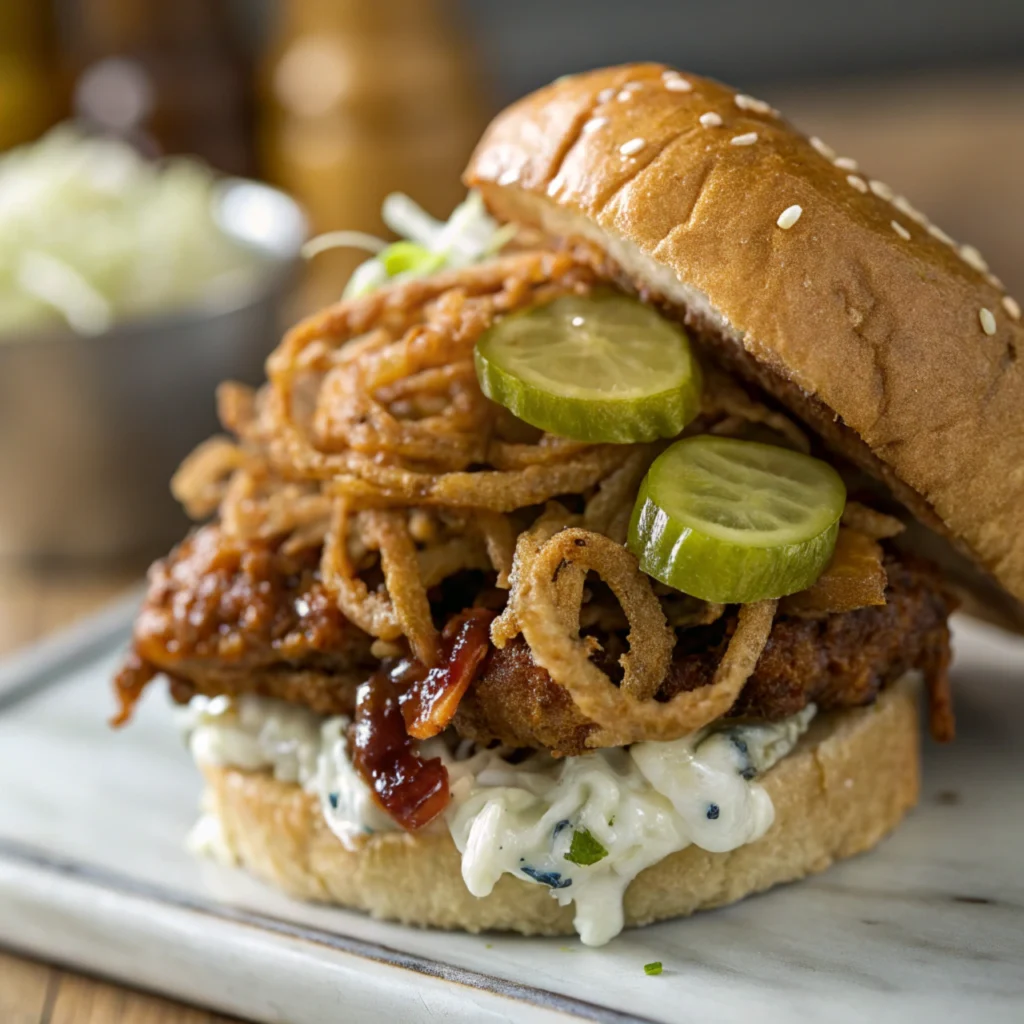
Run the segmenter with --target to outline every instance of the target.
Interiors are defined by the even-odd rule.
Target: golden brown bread
[[[465,177],[501,218],[536,226],[556,236],[585,238],[610,256],[636,288],[675,309],[726,362],[760,383],[842,452],[883,481],[920,520],[952,541],[1013,595],[1001,615],[1024,625],[1024,378],[1024,332],[1017,303],[1006,295],[974,249],[959,250],[904,199],[795,131],[770,108],[709,80],[669,71],[659,64],[637,64],[565,78],[511,106],[493,122],[474,154]],[[978,573],[971,582],[990,607],[994,599]]]
[[[916,681],[906,677],[870,707],[820,717],[791,754],[762,778],[777,811],[774,824],[761,840],[726,854],[713,854],[691,846],[644,871],[630,886],[625,897],[626,923],[639,925],[733,902],[747,895],[827,868],[832,862],[872,848],[916,802],[919,786],[919,737]],[[365,839],[357,850],[350,851],[327,829],[315,797],[268,775],[206,766],[207,805],[219,820],[229,851],[247,870],[299,898],[338,904],[408,924],[474,931],[496,929],[535,934],[572,933],[572,907],[560,907],[545,887],[504,875],[489,897],[474,898],[462,883],[459,856],[447,832],[415,835],[401,832],[378,833]]]

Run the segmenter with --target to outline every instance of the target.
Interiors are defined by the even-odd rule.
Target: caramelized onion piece
[[[412,832],[428,824],[444,811],[450,800],[447,770],[439,758],[425,760],[419,756],[407,731],[399,700],[399,687],[386,672],[381,670],[360,686],[357,695],[352,742],[352,760],[354,768],[369,787],[378,805],[402,828]]]
[[[489,627],[494,613],[484,608],[470,608],[450,620],[442,634],[443,655],[440,664],[419,675],[399,700],[409,736],[425,740],[442,732],[452,720],[463,696],[473,681],[490,648]]]
[[[883,554],[880,545],[870,537],[855,530],[843,527],[839,531],[832,559],[820,577],[810,588],[784,598],[780,603],[780,612],[790,615],[813,616],[849,612],[863,607],[884,605],[886,601],[887,574],[883,564]]]

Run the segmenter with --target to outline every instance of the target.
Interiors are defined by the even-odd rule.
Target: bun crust
[[[885,482],[923,523],[944,534],[1016,598],[1024,601],[1024,336],[1019,310],[973,250],[961,253],[905,201],[845,162],[837,163],[768,108],[710,80],[672,72],[657,63],[607,69],[563,79],[513,105],[494,120],[469,163],[465,179],[500,217],[539,227],[554,235],[588,240],[609,256],[638,290],[676,309],[723,360],[758,381],[834,446]],[[802,212],[787,229],[776,223],[794,205]]]
[[[882,694],[874,706],[821,716],[793,751],[762,778],[775,806],[775,822],[763,839],[726,854],[714,854],[690,846],[639,874],[626,892],[626,924],[641,925],[733,902],[746,895],[826,869],[832,862],[871,849],[916,802],[919,788],[919,737],[916,681],[908,677]],[[229,852],[250,872],[301,899],[337,904],[407,924],[477,932],[490,929],[536,934],[571,934],[573,907],[560,907],[545,887],[504,875],[488,898],[474,898],[462,883],[460,857],[447,831],[428,834],[376,833],[350,852],[328,829],[315,798],[297,786],[276,781],[270,775],[205,766],[207,807],[219,819]]]

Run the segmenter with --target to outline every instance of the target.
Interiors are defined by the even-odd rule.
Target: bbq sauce
[[[156,666],[141,657],[137,651],[132,650],[125,659],[114,681],[115,695],[119,704],[118,711],[109,724],[119,728],[130,720],[135,706],[146,687],[159,671]]]
[[[485,609],[469,609],[449,621],[442,634],[442,658],[438,666],[428,670],[414,658],[401,661],[389,669],[381,669],[358,689],[351,744],[353,765],[373,793],[378,804],[403,828],[412,831],[422,828],[445,810],[450,800],[447,770],[439,758],[423,759],[415,749],[413,739],[437,735],[449,724],[465,691],[471,685],[489,650],[489,625],[495,613]]]
[[[419,739],[427,739],[440,733],[451,721],[463,696],[471,683],[489,650],[489,629],[494,613],[486,609],[473,608],[465,611],[448,622],[442,634],[442,658],[441,663],[420,676],[401,697],[400,702],[408,734]]]
[[[386,670],[380,670],[358,689],[352,740],[352,759],[354,767],[370,788],[378,804],[403,828],[414,831],[426,825],[444,811],[450,800],[447,771],[439,758],[425,760],[414,750],[399,703],[399,687]]]

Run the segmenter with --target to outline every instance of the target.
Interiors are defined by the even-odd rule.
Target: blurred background
[[[0,0],[0,620],[40,580],[94,580],[98,574],[132,574],[185,528],[166,483],[177,461],[215,426],[213,388],[226,377],[254,380],[283,328],[311,307],[338,297],[360,254],[336,249],[305,265],[298,250],[308,235],[342,227],[387,236],[378,211],[386,193],[403,190],[440,218],[463,196],[458,175],[483,125],[498,107],[561,74],[614,62],[653,58],[726,81],[769,102],[911,200],[958,240],[979,247],[1012,294],[1024,295],[1024,7],[1020,0],[861,0],[856,5],[804,0],[515,0]]]

